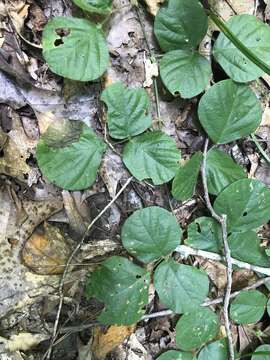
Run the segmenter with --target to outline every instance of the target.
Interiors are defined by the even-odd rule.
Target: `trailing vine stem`
[[[229,318],[229,308],[230,300],[232,285],[232,275],[233,271],[232,266],[232,262],[230,249],[228,243],[227,224],[226,215],[221,215],[217,214],[212,206],[209,195],[207,182],[206,169],[207,154],[209,142],[208,137],[205,142],[203,154],[203,159],[201,169],[202,180],[206,205],[213,218],[221,225],[224,250],[225,257],[227,268],[226,275],[227,273],[227,283],[224,297],[223,308],[223,312],[228,343],[229,355],[229,360],[235,360],[233,342],[231,330],[231,326]]]

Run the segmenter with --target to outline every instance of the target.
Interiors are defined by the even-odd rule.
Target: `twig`
[[[225,327],[227,336],[229,352],[229,360],[235,360],[234,352],[232,335],[231,330],[231,326],[229,318],[229,305],[232,286],[232,275],[233,271],[232,266],[232,262],[230,249],[228,244],[227,233],[227,226],[226,215],[220,215],[216,213],[212,206],[209,195],[207,182],[206,169],[207,154],[209,142],[208,137],[205,142],[201,172],[204,192],[204,196],[206,203],[206,205],[211,214],[211,216],[219,222],[221,226],[222,230],[222,234],[224,250],[227,268],[227,282],[226,289],[224,297],[224,306],[223,311],[225,323]]]
[[[71,265],[73,259],[83,244],[90,230],[93,226],[101,217],[115,202],[118,198],[132,181],[133,177],[130,177],[116,195],[92,221],[88,226],[85,232],[80,241],[71,254],[66,264],[61,281],[59,287],[59,302],[58,309],[55,322],[52,336],[49,348],[44,358],[50,360],[55,340],[57,336],[60,317],[63,304],[64,295],[63,290],[66,274],[67,276],[69,266]]]
[[[269,157],[258,141],[255,135],[256,134],[251,134],[251,138],[257,147],[259,151],[266,161],[270,164],[270,159]]]

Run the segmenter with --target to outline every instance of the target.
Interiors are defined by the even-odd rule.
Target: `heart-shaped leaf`
[[[251,360],[269,360],[270,352],[270,345],[260,345],[260,346],[256,348],[256,350],[253,354]]]
[[[122,241],[125,248],[132,254],[143,262],[147,263],[168,255],[179,245],[181,238],[181,230],[175,217],[168,211],[159,207],[154,206],[135,211],[125,222],[122,229]]]
[[[177,351],[173,350],[170,350],[166,352],[159,356],[156,360],[196,360],[195,356],[192,356],[194,355],[190,353]]]
[[[199,119],[204,129],[214,143],[223,144],[227,143],[246,136],[255,131],[261,122],[262,112],[260,102],[252,91],[248,86],[241,84],[237,84],[230,80],[224,80],[211,87],[201,99],[199,104],[198,113]]]
[[[226,24],[233,34],[249,49],[259,58],[267,64],[270,65],[270,27],[254,16],[243,14],[244,15],[232,16]],[[263,75],[263,71],[252,62],[239,50],[235,46],[222,32],[216,42],[213,51],[214,56],[229,76],[229,77],[238,82],[248,82],[256,79]]]
[[[73,80],[86,81],[95,80],[101,76],[105,71],[109,62],[109,55],[107,45],[101,28],[87,20],[73,17],[55,17],[45,26],[42,39],[43,55],[50,68],[54,73]]]
[[[151,126],[151,117],[149,114],[150,101],[145,89],[126,89],[122,83],[115,83],[106,88],[101,95],[101,100],[105,102],[108,109],[107,118],[110,135],[114,138],[119,139],[123,139],[140,134]]]
[[[91,13],[94,13],[102,15],[106,15],[110,13],[112,8],[112,0],[72,0],[76,5],[82,9]]]
[[[222,339],[211,343],[205,346],[200,352],[198,358],[198,360],[208,360],[212,359],[219,360],[228,360],[228,355],[227,344],[226,339]]]
[[[155,288],[159,296],[161,303],[162,303],[175,312],[180,314],[195,311],[205,299],[209,290],[209,281],[206,273],[191,266],[180,264],[170,259],[169,261],[161,263],[156,270],[154,276],[154,282]]]
[[[151,179],[156,186],[167,182],[174,177],[178,168],[178,162],[180,159],[180,153],[176,146],[175,142],[167,135],[159,131],[155,131],[140,135],[132,139],[124,148],[123,159],[124,163],[128,169],[138,180]]]
[[[141,318],[144,313],[142,309],[148,302],[148,291],[150,280],[150,274],[140,267],[135,265],[127,259],[119,256],[113,256],[103,262],[99,268],[92,273],[86,287],[86,293],[88,297],[94,297],[105,303],[105,308],[98,318],[100,322],[104,324],[127,325],[135,323]]]
[[[187,49],[183,50],[177,50],[171,51],[165,54],[160,62],[160,73],[163,83],[171,93],[175,96],[179,94],[183,98],[191,98],[199,94],[204,90],[208,83],[212,72],[209,61],[198,53],[198,52],[191,49]]]

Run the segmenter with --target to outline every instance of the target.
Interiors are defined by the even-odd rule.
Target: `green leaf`
[[[205,57],[201,56],[198,52],[191,49],[187,49],[183,50],[176,50],[166,53],[160,61],[160,73],[163,83],[172,94],[176,96],[179,94],[183,98],[191,98],[199,94],[204,90],[208,83],[212,72],[210,63]]]
[[[198,358],[198,360],[208,360],[212,359],[217,360],[227,360],[228,358],[227,344],[226,339],[222,339],[211,343],[205,346],[200,352]]]
[[[206,14],[201,4],[196,0],[167,0],[161,8],[155,18],[154,31],[156,37],[157,37],[159,44],[163,51],[178,50],[176,49],[197,47],[207,32],[208,22]]]
[[[141,135],[134,138],[124,147],[123,158],[124,163],[128,169],[138,180],[151,179],[156,186],[167,182],[174,177],[178,168],[178,163],[180,159],[180,153],[176,146],[175,142],[167,135],[159,131],[153,131]]]
[[[207,296],[209,289],[209,281],[206,273],[191,266],[180,264],[172,260],[169,260],[160,264],[156,270],[154,276],[154,282],[155,288],[159,296],[161,303],[162,303],[175,312],[180,314],[190,312],[198,308]]]
[[[64,143],[62,147],[58,147],[61,142],[59,138],[59,145],[56,141],[57,135],[52,137],[44,135],[39,141],[36,154],[38,163],[43,175],[54,184],[62,188],[70,190],[80,190],[89,188],[94,182],[96,178],[96,174],[102,159],[102,155],[106,148],[106,146],[101,139],[99,139],[89,127],[82,123],[81,124],[81,133],[79,137],[74,138],[74,142],[70,140],[73,138],[66,137],[69,141]],[[58,145],[52,146],[48,145],[48,141],[54,142]],[[49,127],[48,131],[50,135],[53,131]]]
[[[186,314],[181,317],[176,326],[176,342],[179,347],[184,350],[190,350],[198,348],[202,346],[209,341],[216,337],[219,327],[219,321],[217,315],[212,311],[207,308],[201,307],[189,314]]]
[[[55,17],[47,23],[44,29],[42,39],[43,55],[51,70],[58,75],[74,80],[87,81],[95,80],[103,74],[107,68],[109,61],[109,54],[105,38],[101,29],[96,25],[87,20],[73,17]]]
[[[233,16],[226,24],[233,34],[250,50],[257,55],[257,57],[270,66],[270,31],[269,26],[254,16],[245,14],[243,15]],[[239,50],[233,44],[224,34],[220,34],[215,44],[213,51],[214,56],[226,72],[234,81],[241,82],[248,82],[256,79],[263,75],[263,71],[256,65],[252,62]]]
[[[168,255],[178,246],[181,240],[181,236],[182,232],[176,219],[173,214],[166,210],[159,207],[154,206],[135,211],[126,221],[123,226],[121,234],[123,245],[128,251],[144,263],[147,263]]]
[[[106,15],[110,13],[112,8],[112,0],[72,0],[76,5],[82,9],[91,13],[94,13],[102,15]]]
[[[252,356],[251,360],[269,360],[270,356],[270,345],[261,345],[258,347],[257,348]]]
[[[210,88],[201,99],[199,104],[198,113],[199,119],[204,129],[214,143],[223,144],[227,143],[246,136],[254,132],[261,122],[262,115],[262,111],[260,103],[253,91],[246,85],[234,83],[231,79],[221,81]]]
[[[104,324],[129,325],[135,323],[141,318],[144,313],[142,309],[148,302],[148,291],[150,280],[150,274],[140,267],[135,265],[127,259],[119,256],[113,256],[103,262],[99,268],[92,273],[86,287],[86,293],[88,297],[95,297],[104,303],[105,308],[97,319]]]
[[[119,139],[123,139],[137,135],[143,132],[151,126],[151,117],[149,113],[150,102],[147,93],[144,89],[128,89],[124,87],[122,83],[115,83],[106,88],[101,95],[101,100],[106,103],[108,109],[107,118],[110,135],[114,138]]]
[[[215,149],[211,149],[207,154],[206,171],[208,190],[210,194],[217,195],[229,185],[234,182],[247,176],[243,168],[232,160],[230,156],[219,150]]]
[[[189,161],[179,168],[173,181],[172,188],[172,196],[178,200],[184,201],[187,200],[193,196],[198,177],[203,156],[201,152],[197,152],[191,157]]]
[[[214,204],[214,208],[218,214],[227,214],[228,231],[241,232],[255,229],[264,224],[270,219],[270,190],[260,181],[252,179],[241,179],[228,186],[228,187],[219,194]]]
[[[173,350],[170,350],[166,352],[159,356],[156,360],[196,360],[196,358],[190,353],[177,351]]]
[[[188,227],[188,237],[186,243],[190,246],[194,248],[217,253],[222,249],[222,244],[223,244],[221,228],[215,219],[208,217],[201,217],[194,220]]]
[[[251,290],[247,291],[241,291],[239,295],[235,298],[231,304],[230,309],[230,318],[235,322],[239,324],[250,324],[258,322],[262,317],[265,311],[266,307],[267,300],[266,296],[262,293],[256,290]]]

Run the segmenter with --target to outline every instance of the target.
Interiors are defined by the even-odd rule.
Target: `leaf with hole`
[[[196,48],[207,32],[208,22],[206,14],[201,4],[196,0],[167,0],[163,6],[160,9],[155,18],[154,28],[154,32],[159,44],[163,51],[177,50],[183,48]]]
[[[106,15],[110,13],[112,9],[112,0],[72,0],[74,3],[75,4],[82,9],[90,13],[93,13],[102,15]]]
[[[154,285],[159,297],[160,301],[170,309],[177,313],[184,313],[191,312],[198,308],[202,302],[206,299],[209,289],[209,281],[206,273],[191,266],[180,264],[172,260],[168,260],[168,261],[161,263],[156,270],[154,276]]]
[[[51,70],[58,75],[74,80],[85,81],[90,81],[95,80],[101,76],[106,70],[109,62],[109,54],[105,38],[103,32],[99,26],[87,20],[73,17],[55,17],[47,23],[44,29],[42,39],[43,55]]]
[[[110,135],[114,138],[119,139],[125,139],[139,134],[143,132],[151,126],[151,117],[149,113],[150,101],[147,92],[143,89],[128,89],[121,83],[116,83],[107,87],[103,92],[101,96],[101,100],[106,103],[108,109],[107,118]]]
[[[241,232],[255,229],[264,224],[270,219],[270,189],[265,186],[262,182],[252,179],[241,179],[226,187],[218,196],[214,204],[215,211],[219,214],[226,214],[227,216],[228,231]]]
[[[198,114],[200,122],[207,133],[213,142],[219,144],[224,144],[244,137],[254,132],[261,122],[262,115],[262,111],[260,103],[256,96],[253,92],[247,85],[234,83],[232,80],[228,79],[217,83],[213,86],[204,94],[199,103]]]
[[[227,344],[226,339],[222,339],[211,343],[205,346],[200,352],[198,358],[198,360],[208,360],[212,359],[217,360],[226,360],[228,359],[228,355]]]
[[[251,51],[260,59],[270,66],[270,29],[268,25],[264,23],[256,17],[244,13],[243,15],[233,16],[226,24],[233,34]],[[251,61],[239,50],[235,46],[225,35],[221,33],[216,42],[213,51],[214,56],[216,60],[223,68],[230,78],[238,82],[248,82],[256,79],[263,75],[263,71]]]
[[[216,337],[219,329],[219,320],[216,314],[212,311],[207,308],[201,307],[191,313],[183,315],[178,322],[176,326],[176,342],[178,346],[182,349],[186,351],[196,349],[202,346],[209,341]]]
[[[262,317],[266,309],[267,298],[264,294],[257,290],[251,290],[247,291],[241,291],[239,295],[232,301],[230,308],[230,318],[238,324],[250,324],[258,322]]]
[[[259,348],[258,346],[252,356],[251,360],[269,360],[270,356],[270,345],[266,345],[268,344],[264,345],[260,345]]]
[[[177,351],[173,350],[170,350],[160,355],[156,360],[196,360],[196,357],[192,354],[190,353]]]
[[[191,49],[186,49],[182,50],[176,50],[166,53],[160,61],[160,73],[162,81],[168,90],[175,96],[179,95],[183,98],[191,98],[201,93],[205,88],[209,82],[212,71],[211,70],[211,66],[208,60],[197,52]]]
[[[117,256],[113,256],[103,262],[98,269],[94,271],[91,275],[86,286],[86,293],[88,297],[95,297],[104,303],[105,307],[98,319],[102,324],[128,325],[136,323],[141,318],[144,313],[143,307],[148,303],[148,291],[150,280],[150,274],[140,267],[134,264],[125,258]]]
[[[169,254],[178,246],[181,240],[181,236],[182,232],[176,219],[173,214],[166,210],[159,207],[154,206],[135,211],[125,222],[122,228],[121,236],[123,245],[130,253],[143,262],[146,263],[156,260]]]
[[[56,141],[56,136],[55,132],[50,130],[56,124],[52,124],[48,131],[52,136],[47,137],[45,133],[40,139],[37,148],[37,153],[36,153],[38,164],[44,176],[54,184],[64,189],[71,190],[80,190],[89,188],[95,182],[97,171],[101,162],[103,153],[106,148],[106,146],[101,139],[99,139],[89,127],[82,123],[80,135],[74,132],[77,138],[67,136],[68,141],[61,147],[48,145],[48,139],[50,144]],[[61,126],[58,130],[62,138],[64,134],[60,132]],[[59,143],[61,143],[61,139],[59,139]]]
[[[179,168],[173,181],[172,188],[172,194],[175,199],[183,201],[187,200],[193,196],[199,173],[202,160],[202,153],[197,151],[185,164]]]
[[[159,131],[148,132],[131,139],[129,143],[124,147],[123,158],[124,163],[133,176],[140,180],[151,179],[156,186],[170,181],[175,175],[178,168],[178,163],[180,160],[180,153],[176,146],[175,142],[170,137],[164,133]]]

